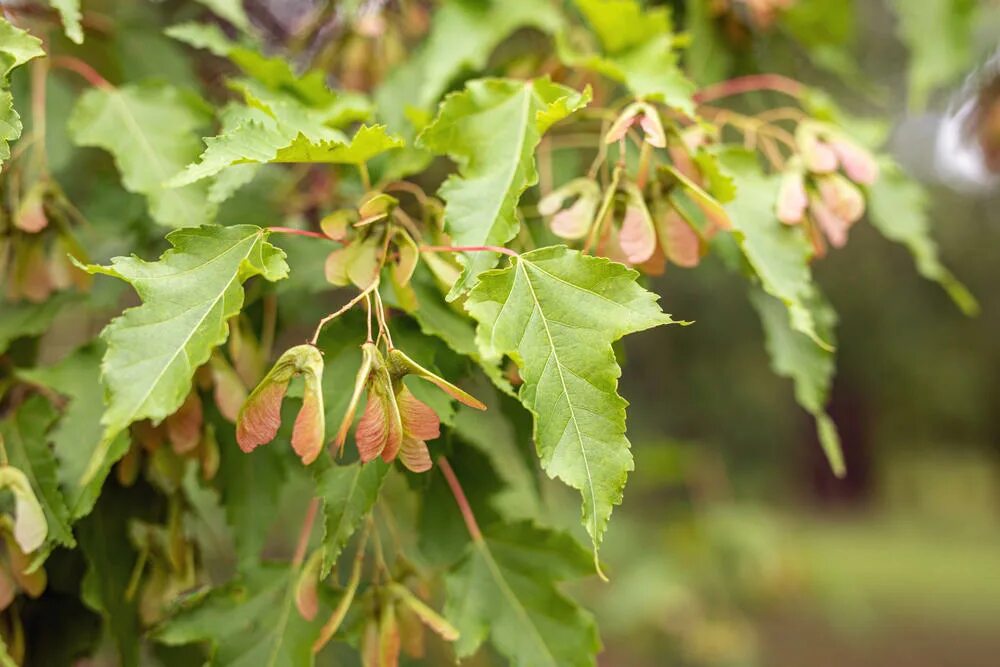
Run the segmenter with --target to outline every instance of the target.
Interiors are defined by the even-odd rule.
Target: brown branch
[[[84,78],[91,86],[106,90],[114,90],[115,88],[111,83],[102,76],[91,66],[78,58],[67,56],[56,56],[51,59],[50,64],[53,68],[58,68],[68,70],[74,72]]]

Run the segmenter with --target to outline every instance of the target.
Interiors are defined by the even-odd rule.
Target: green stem
[[[313,336],[308,343],[315,346],[323,326],[334,319],[346,312],[352,307],[364,299],[374,290],[378,287],[379,280],[376,278],[371,285],[357,295],[337,311],[324,317],[318,324]]]
[[[485,245],[481,246],[445,246],[423,245],[418,248],[422,252],[494,252],[504,254],[513,257],[517,257],[520,255],[515,251],[506,247]]]
[[[613,202],[623,171],[623,166],[619,164],[615,169],[612,175],[611,182],[605,193],[601,206],[596,217],[589,236],[583,250],[586,254],[596,243],[603,226],[604,221],[607,217]]]

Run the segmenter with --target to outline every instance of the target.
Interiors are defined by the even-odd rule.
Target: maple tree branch
[[[269,232],[294,235],[331,240],[324,234],[317,232],[286,227],[276,226],[271,226],[266,228]]]
[[[476,542],[483,542],[483,537],[468,500],[453,470],[444,456],[438,458],[438,465],[449,486],[458,506],[471,538]]]
[[[499,246],[447,246],[423,245],[418,248],[422,252],[494,252],[504,254],[513,257],[520,256],[517,252],[511,249]]]
[[[330,640],[340,627],[353,601],[360,582],[367,542],[372,530],[372,523],[367,521],[359,539],[350,576],[344,593],[330,617],[321,629],[319,635],[312,645],[313,654],[319,652]]]
[[[708,86],[697,92],[693,97],[696,104],[701,104],[726,97],[765,90],[783,93],[792,97],[801,98],[805,91],[806,87],[797,81],[781,75],[773,74],[758,74],[739,77]]]
[[[86,80],[91,86],[105,90],[114,90],[115,86],[97,72],[98,71],[85,62],[77,58],[70,56],[57,56],[50,59],[50,67],[62,69],[74,72]]]

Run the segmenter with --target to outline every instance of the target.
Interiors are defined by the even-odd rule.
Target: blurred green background
[[[838,373],[830,409],[842,435],[850,475],[841,481],[829,474],[808,416],[794,404],[790,382],[775,377],[769,369],[759,322],[747,301],[741,279],[709,260],[693,272],[672,268],[655,286],[667,311],[696,324],[637,335],[627,347],[622,392],[631,403],[630,434],[637,467],[605,543],[612,584],[587,586],[585,601],[597,613],[607,647],[601,665],[821,667],[828,666],[991,667],[1000,663],[1000,344],[1000,195],[971,198],[932,186],[934,233],[945,261],[981,301],[982,314],[965,318],[938,287],[917,278],[909,255],[862,224],[853,229],[849,245],[816,264],[816,277],[840,315]],[[884,3],[858,3],[859,59],[895,123],[905,118],[905,53]],[[816,75],[815,82],[830,88],[840,104],[864,111],[869,101],[843,82]],[[944,109],[947,95],[931,106]]]

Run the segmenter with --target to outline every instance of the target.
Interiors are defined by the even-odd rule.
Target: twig
[[[116,88],[92,67],[83,61],[77,58],[69,56],[57,56],[50,59],[50,65],[54,68],[59,68],[74,72],[82,77],[92,86],[105,90],[113,90]]]
[[[374,290],[372,294],[374,298],[377,319],[379,326],[380,334],[385,336],[388,348],[391,351],[394,347],[393,341],[387,323],[387,319],[385,313],[385,308],[378,290]]]
[[[483,542],[483,537],[468,500],[453,470],[444,456],[438,458],[438,465],[455,499],[467,528],[470,535],[474,542]]]
[[[324,234],[317,232],[286,227],[276,226],[271,226],[266,228],[269,232],[276,233],[294,235],[331,240]]]
[[[694,95],[694,100],[697,104],[701,104],[726,97],[752,92],[768,90],[783,93],[792,97],[801,98],[807,88],[795,80],[776,74],[758,74],[739,77],[706,87]]]
[[[418,248],[422,252],[494,252],[504,254],[513,257],[517,257],[520,255],[515,251],[508,248],[497,246],[445,246],[423,245]]]

